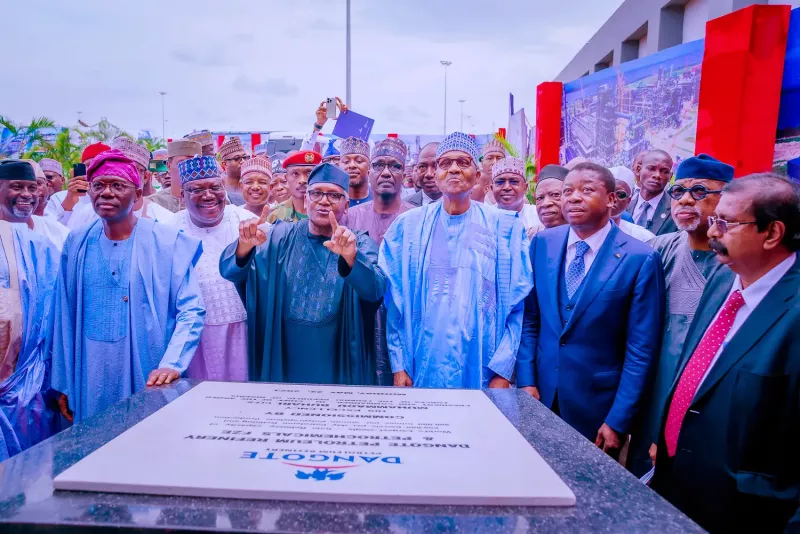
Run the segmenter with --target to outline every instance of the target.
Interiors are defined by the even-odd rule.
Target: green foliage
[[[160,149],[166,148],[166,144],[164,139],[158,138],[141,138],[136,141],[147,148],[149,152],[153,152]]]
[[[534,156],[530,155],[525,160],[525,172],[528,183],[528,190],[526,195],[530,204],[535,204],[534,198],[536,183],[535,184],[536,168]],[[509,156],[519,158],[520,151],[506,139],[498,134],[495,134],[495,139],[503,145],[506,151]]]
[[[17,124],[9,118],[4,116],[0,116],[0,126],[4,127],[10,131],[13,136],[22,136],[22,147],[30,145],[34,148],[21,156],[30,160],[32,153],[37,151],[36,146],[46,147],[50,144],[45,140],[43,130],[49,128],[53,128],[55,125],[51,119],[44,117],[34,118],[26,125],[21,123]]]

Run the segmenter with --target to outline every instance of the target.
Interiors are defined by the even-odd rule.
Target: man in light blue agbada
[[[71,233],[64,246],[55,301],[55,322],[53,344],[52,388],[59,393],[59,410],[68,420],[76,422],[103,411],[111,405],[128,397],[147,386],[166,384],[178,379],[187,368],[197,348],[205,319],[199,284],[194,268],[202,253],[201,242],[170,226],[136,217],[132,208],[142,193],[140,177],[132,161],[116,150],[109,150],[96,157],[87,172],[90,199],[100,219],[89,226]]]
[[[395,386],[460,388],[509,387],[520,339],[524,298],[530,292],[532,279],[526,232],[517,213],[498,209],[470,200],[470,195],[479,179],[478,150],[474,140],[464,133],[453,133],[439,145],[436,155],[436,182],[443,195],[442,202],[432,203],[401,214],[386,233],[380,251],[379,265],[386,274],[389,285],[385,298],[387,309],[387,339]]]
[[[20,452],[51,436],[56,431],[56,415],[51,408],[52,398],[48,393],[49,387],[48,381],[50,361],[47,338],[52,326],[52,301],[58,270],[58,253],[56,248],[47,238],[28,229],[25,224],[16,224],[0,221],[0,461]],[[35,182],[33,168],[23,161],[5,160],[0,163],[0,180],[8,180],[9,190],[21,190],[17,186]]]

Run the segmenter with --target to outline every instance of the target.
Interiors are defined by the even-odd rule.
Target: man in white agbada
[[[626,167],[618,166],[609,169],[614,176],[616,183],[614,208],[612,209],[611,218],[623,232],[637,239],[646,243],[655,237],[653,233],[643,227],[622,219],[622,215],[628,207],[632,198],[632,191],[635,185],[634,181],[635,179],[634,173]]]
[[[142,184],[149,183],[150,177],[149,167],[150,153],[147,148],[126,137],[118,137],[112,141],[111,148],[119,150],[128,158],[133,161],[137,169]],[[161,222],[167,222],[173,218],[174,214],[166,209],[150,201],[145,196],[134,203],[134,214],[140,218],[149,218]],[[72,215],[67,222],[67,227],[71,230],[83,227],[99,219],[92,203],[75,206]]]
[[[189,235],[202,241],[203,253],[196,266],[202,295],[206,309],[205,325],[196,353],[185,375],[190,378],[223,381],[248,381],[247,322],[246,310],[234,285],[220,275],[219,266],[221,253],[230,244],[238,239],[240,222],[253,218],[253,214],[243,208],[226,204],[225,184],[215,158],[211,156],[199,156],[179,163],[178,168],[186,209],[175,214],[173,224]]]
[[[37,204],[41,199],[40,193],[42,181],[46,184],[47,179],[42,169],[38,163],[32,160],[23,160],[30,164],[34,171],[37,192],[33,197],[33,207],[28,214],[28,198],[26,194],[15,195],[15,191],[21,193],[23,189],[27,190],[31,188],[29,184],[20,189],[18,184],[4,186],[1,196],[3,205],[3,212],[2,219],[11,222],[24,223],[33,231],[46,237],[60,252],[69,233],[69,229],[52,217],[35,215]]]

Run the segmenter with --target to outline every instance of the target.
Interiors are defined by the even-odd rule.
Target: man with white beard
[[[646,443],[639,443],[639,439],[633,439],[632,448],[641,461],[637,470],[635,460],[629,464],[634,474],[641,475],[650,468],[647,450],[655,440],[661,414],[661,409],[674,379],[684,342],[702,294],[711,276],[734,276],[731,271],[716,260],[716,256],[709,246],[708,220],[715,212],[723,187],[733,180],[734,168],[705,154],[683,160],[677,170],[675,183],[666,189],[666,193],[671,199],[671,216],[680,231],[655,237],[648,243],[660,254],[666,278],[667,302],[665,326],[652,396],[646,415],[644,434],[637,437],[646,439]]]

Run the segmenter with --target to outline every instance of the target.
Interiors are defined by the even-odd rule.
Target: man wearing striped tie
[[[682,351],[678,371],[664,407],[655,462],[654,489],[702,526],[712,532],[742,531],[783,532],[793,515],[800,523],[800,456],[797,452],[800,441],[800,269],[796,252],[800,247],[800,188],[782,177],[766,174],[737,179],[725,187],[714,215],[709,221],[709,244],[719,260],[737,274],[735,278],[713,276],[706,287]]]

